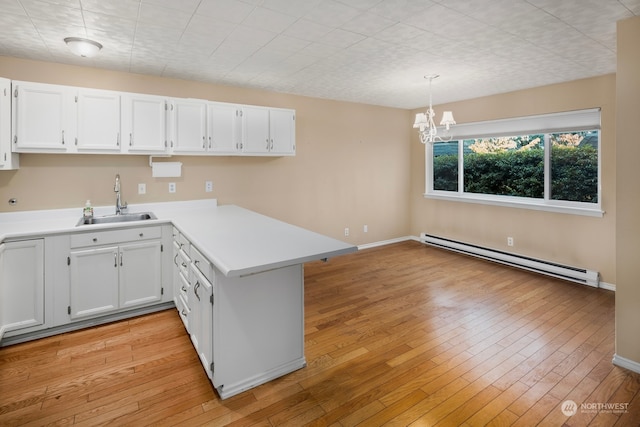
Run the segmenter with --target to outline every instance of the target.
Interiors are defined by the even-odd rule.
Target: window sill
[[[559,213],[595,217],[603,217],[604,212],[597,204],[592,208],[588,208],[577,206],[570,206],[562,204],[550,203],[546,203],[541,200],[529,200],[506,196],[495,196],[460,194],[453,195],[442,192],[433,192],[429,193],[425,193],[424,197],[428,199],[441,200],[472,203],[534,210]]]

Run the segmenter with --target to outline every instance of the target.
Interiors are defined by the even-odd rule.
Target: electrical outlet
[[[213,190],[213,185],[212,181],[206,181],[205,184],[205,191],[208,192],[212,192]]]
[[[349,236],[350,232],[349,228],[345,228],[344,231],[344,236],[347,237]]]
[[[363,228],[363,232],[366,233],[368,232],[368,225],[364,225]]]
[[[507,237],[507,245],[511,247],[515,246],[514,245],[514,241],[513,237]]]
[[[139,183],[138,186],[138,193],[139,195],[146,194],[146,184],[144,183]]]
[[[176,191],[176,183],[171,182],[171,183],[168,184],[168,187],[169,193],[175,193]]]

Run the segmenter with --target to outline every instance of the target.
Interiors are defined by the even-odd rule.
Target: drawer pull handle
[[[187,312],[186,314],[185,309],[181,310],[181,315],[186,318],[187,316]]]
[[[118,254],[116,253],[114,253],[114,267],[118,268],[117,267],[117,264]]]
[[[201,286],[199,282],[200,281],[197,281],[194,287],[194,293],[198,300],[199,302],[200,300],[200,298],[197,291],[198,287]]]
[[[187,290],[184,285],[181,287],[181,290],[186,293],[187,291]]]
[[[181,263],[183,268],[187,268],[187,264],[186,264],[183,262]]]
[[[94,237],[92,240],[94,243],[98,241],[98,239]]]
[[[144,235],[145,234],[141,233],[140,232],[139,237],[143,237]]]
[[[198,260],[194,260],[194,264],[197,266],[198,265],[200,261]]]
[[[177,259],[177,258],[179,255],[180,254],[176,254],[174,258],[174,263],[177,267],[178,266]]]

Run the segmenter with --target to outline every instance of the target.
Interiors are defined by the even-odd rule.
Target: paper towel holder
[[[153,162],[153,156],[149,156],[149,165],[152,169],[152,177],[181,177],[181,170],[182,162]],[[164,156],[155,156],[158,157],[171,157],[169,154]]]

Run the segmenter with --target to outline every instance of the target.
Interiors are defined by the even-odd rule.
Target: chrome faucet
[[[119,215],[123,213],[122,211],[126,209],[127,207],[127,203],[122,204],[121,200],[120,183],[120,175],[118,174],[117,173],[115,179],[114,192],[116,192],[116,196],[115,215]]]

